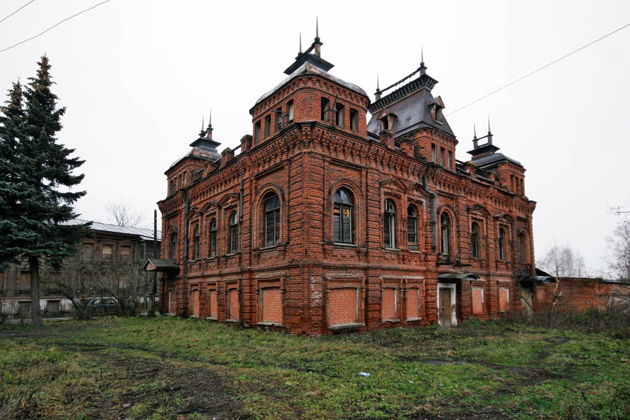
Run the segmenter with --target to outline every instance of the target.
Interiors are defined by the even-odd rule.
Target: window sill
[[[273,245],[272,245],[261,247],[258,249],[261,251],[265,251],[274,249],[278,248],[280,244],[275,244]]]
[[[383,248],[387,251],[397,252],[401,252],[402,250],[397,248],[393,248],[385,247]]]
[[[226,319],[225,322],[228,323],[240,323],[240,320],[234,319]]]
[[[274,322],[260,322],[255,325],[262,326],[271,326],[282,327],[283,325],[282,323]]]
[[[365,326],[365,324],[361,323],[350,323],[348,324],[341,324],[330,326],[329,325],[329,329],[333,331],[337,331],[349,329],[356,329],[361,328]]]
[[[382,324],[389,323],[400,323],[400,319],[384,319],[386,320],[382,320]]]
[[[352,248],[356,248],[357,246],[356,244],[352,243],[345,243],[333,242],[333,246],[345,247]]]
[[[417,318],[409,318],[405,321],[410,322],[419,321],[423,319],[419,317],[415,317]]]

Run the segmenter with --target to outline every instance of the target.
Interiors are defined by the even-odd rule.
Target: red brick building
[[[376,92],[374,103],[360,87],[329,74],[333,65],[321,57],[319,37],[286,70],[287,78],[257,101],[250,110],[253,135],[244,135],[238,148],[218,153],[210,124],[191,145],[191,151],[167,169],[168,197],[159,202],[165,242],[162,251],[164,271],[161,292],[164,312],[253,326],[264,325],[298,334],[326,334],[339,330],[432,324],[453,325],[459,320],[496,318],[522,307],[521,295],[535,299],[534,260],[531,217],[536,204],[525,196],[523,165],[498,152],[491,133],[473,140],[470,162],[456,161],[457,140],[444,116],[442,98],[431,93],[437,81],[427,74],[424,64],[396,84]]]

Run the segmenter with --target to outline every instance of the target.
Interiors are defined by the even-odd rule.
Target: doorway
[[[441,327],[449,327],[457,325],[456,306],[456,284],[438,283],[438,300],[437,304],[438,308],[438,322]]]

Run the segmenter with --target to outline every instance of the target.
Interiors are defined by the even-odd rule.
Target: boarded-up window
[[[499,290],[499,312],[507,312],[509,311],[510,301],[510,293],[509,288],[505,287],[500,287]]]
[[[131,257],[131,247],[127,245],[123,245],[120,249],[120,256],[126,258]]]
[[[102,258],[112,258],[113,250],[113,249],[112,245],[103,245],[102,248],[101,252]]]
[[[168,293],[168,298],[167,302],[168,306],[167,311],[170,314],[175,314],[176,312],[176,295],[174,290],[170,290]]]
[[[236,287],[232,289],[228,290],[227,297],[227,319],[232,320],[239,320],[240,318],[239,314],[240,312],[239,295],[239,291]]]
[[[190,302],[191,306],[191,314],[194,318],[199,316],[199,292],[197,291],[192,291],[191,294],[191,298]]]
[[[382,297],[382,320],[399,320],[398,312],[399,298],[398,288],[388,288],[383,288]]]
[[[473,314],[484,314],[484,289],[480,287],[472,287],[472,308]]]
[[[420,319],[420,290],[417,288],[411,288],[407,290],[406,310],[406,314],[407,320],[411,320]]]
[[[261,302],[261,321],[267,323],[274,323],[281,324],[283,320],[282,311],[283,311],[282,304],[282,290],[278,287],[271,288],[264,288],[260,290]]]
[[[359,312],[358,304],[359,304],[359,288],[339,288],[337,289],[331,289],[328,294],[328,300],[327,313],[329,326],[349,324],[354,324],[359,322],[358,316]]]
[[[218,306],[217,291],[215,290],[210,290],[208,293],[208,307],[209,305],[208,313],[210,318],[217,319],[218,317]]]
[[[81,250],[81,258],[84,260],[91,260],[93,257],[93,244],[83,244]]]

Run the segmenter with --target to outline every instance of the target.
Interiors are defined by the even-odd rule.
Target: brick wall
[[[554,298],[554,293],[558,296],[556,306],[557,310],[569,312],[578,312],[593,308],[600,309],[605,309],[610,305],[622,300],[630,299],[630,282],[618,283],[604,281],[600,279],[588,278],[559,278],[558,286],[556,291],[556,283],[549,283],[537,286],[535,309],[537,311],[543,311],[551,308]]]
[[[483,289],[481,303],[469,283],[457,285],[457,318],[497,318],[519,307],[515,273],[530,273],[533,268],[533,251],[522,264],[513,240],[519,232],[527,232],[531,249],[531,216],[535,205],[527,199],[510,193],[486,180],[474,180],[474,171],[465,176],[455,171],[430,165],[414,154],[424,144],[434,142],[454,148],[457,141],[438,130],[424,127],[408,139],[403,151],[390,142],[367,140],[366,117],[368,98],[320,76],[299,76],[251,108],[252,124],[263,122],[279,108],[285,110],[289,101],[294,102],[294,122],[271,128],[269,137],[254,139],[251,147],[226,162],[205,164],[205,177],[174,192],[159,203],[163,216],[163,233],[178,230],[176,259],[181,272],[164,280],[177,294],[177,314],[189,316],[191,285],[204,292],[200,312],[220,321],[235,319],[246,325],[262,324],[297,334],[330,334],[332,326],[351,324],[360,329],[423,325],[437,322],[437,284],[440,273],[472,271],[481,277],[476,286]],[[340,187],[352,192],[353,239],[349,244],[334,243],[333,196]],[[280,199],[280,233],[277,243],[265,247],[262,200],[271,191]],[[357,130],[320,119],[321,96],[344,105],[346,114],[352,108],[360,112]],[[386,199],[395,203],[395,248],[385,250],[383,238],[383,206]],[[451,256],[439,255],[439,218],[444,211],[451,217]],[[407,210],[411,204],[417,209],[418,244],[407,244]],[[235,210],[238,215],[238,249],[228,253],[229,215]],[[167,172],[169,179],[198,169],[199,160],[183,159]],[[470,231],[473,220],[482,226],[479,257],[471,257]],[[508,231],[505,259],[497,258],[497,237],[500,227]],[[217,222],[217,254],[210,256],[209,229],[211,219]],[[192,257],[192,233],[197,226],[200,232],[200,258]],[[167,245],[161,255],[168,259]],[[508,292],[500,292],[499,282]],[[238,290],[230,288],[230,284],[238,284]]]

